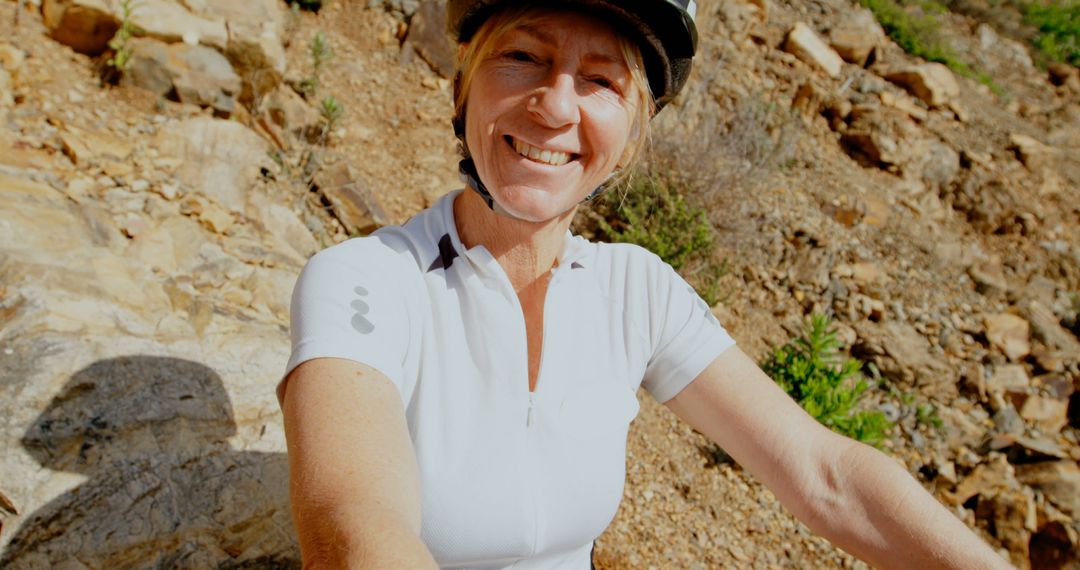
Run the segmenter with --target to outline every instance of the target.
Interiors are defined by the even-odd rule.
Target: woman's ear
[[[465,43],[459,43],[458,48],[457,60],[459,69],[462,67],[467,50],[469,44]]]

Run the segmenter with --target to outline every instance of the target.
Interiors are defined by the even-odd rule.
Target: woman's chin
[[[530,190],[501,193],[495,194],[495,199],[499,206],[515,218],[529,222],[540,223],[546,222],[559,217],[573,210],[577,206],[577,201],[568,199],[564,196],[552,196],[550,192],[530,189]]]

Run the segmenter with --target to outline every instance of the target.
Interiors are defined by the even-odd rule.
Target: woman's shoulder
[[[367,236],[352,238],[323,250],[314,255],[309,263],[336,265],[346,268],[360,266],[381,271],[416,273],[420,271],[424,260],[432,255],[431,250],[438,248],[438,240],[435,236],[443,235],[445,220],[444,204],[440,203],[418,213],[403,224],[386,226]]]
[[[615,275],[651,274],[661,271],[669,266],[657,255],[651,251],[636,244],[625,243],[588,242],[593,249],[596,266],[610,274]]]

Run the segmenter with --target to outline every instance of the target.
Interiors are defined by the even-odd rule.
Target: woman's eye
[[[614,89],[614,83],[606,77],[600,76],[589,77],[588,80],[598,86],[605,89]]]
[[[509,59],[516,61],[525,62],[534,62],[536,58],[528,52],[519,50],[513,50],[506,53],[505,56]]]

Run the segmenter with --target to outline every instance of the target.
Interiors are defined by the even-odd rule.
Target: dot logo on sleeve
[[[362,334],[368,334],[374,331],[374,324],[364,316],[370,311],[370,306],[362,299],[356,299],[351,302],[351,307],[357,312],[352,316],[351,323],[352,327],[358,332]],[[358,286],[354,288],[355,294],[361,297],[367,296],[370,293],[363,287]]]

